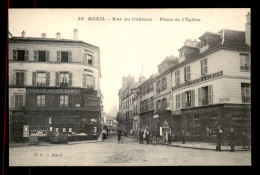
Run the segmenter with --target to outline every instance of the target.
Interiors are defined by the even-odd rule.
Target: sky
[[[179,56],[178,49],[182,47],[186,39],[197,40],[205,31],[218,32],[223,29],[231,29],[241,31],[245,31],[246,15],[251,9],[246,8],[234,8],[230,9],[226,8],[220,9],[216,8],[190,9],[183,9],[9,9],[9,31],[14,36],[21,36],[21,32],[25,30],[28,37],[40,37],[42,33],[46,33],[47,37],[55,38],[57,32],[61,33],[61,37],[65,39],[72,39],[74,29],[78,29],[78,39],[99,47],[100,51],[101,69],[101,90],[104,97],[103,102],[104,108],[104,112],[115,115],[113,109],[118,107],[119,100],[118,95],[119,90],[122,86],[122,77],[130,75],[135,77],[136,82],[141,74],[148,78],[159,71],[157,67],[167,56]],[[105,21],[97,21],[89,20],[89,17],[104,17]],[[136,21],[139,17],[147,19],[149,21]],[[195,20],[192,21],[186,20],[187,18]],[[112,19],[117,18],[117,20]]]

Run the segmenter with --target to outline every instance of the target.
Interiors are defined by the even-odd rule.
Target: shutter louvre
[[[68,101],[69,104],[69,107],[73,107],[73,95],[69,95],[68,98],[69,103]]]
[[[38,61],[38,51],[36,50],[34,50],[34,61]]]
[[[36,86],[36,72],[32,72],[32,86]]]
[[[25,50],[25,61],[28,61],[29,59],[29,50]]]
[[[25,107],[26,105],[26,96],[24,95],[22,96],[23,100],[22,103],[23,101],[23,105],[21,106]]]
[[[195,90],[192,90],[191,93],[191,107],[194,107],[195,105]]]
[[[60,107],[60,101],[59,103],[60,99],[60,97],[57,93],[57,95],[55,95],[55,105],[56,107]]]
[[[188,66],[187,69],[187,80],[190,80],[190,66]]]
[[[184,81],[188,80],[187,79],[187,67],[184,67]]]
[[[50,61],[49,60],[49,51],[46,51],[46,62]]]
[[[17,59],[17,50],[13,50],[13,60],[16,61]]]
[[[95,89],[95,76],[93,76],[93,89]]]
[[[68,52],[68,61],[71,62],[72,62],[72,52]]]
[[[50,72],[46,72],[46,85],[47,87],[50,86]]]
[[[16,85],[16,72],[14,72],[13,77],[13,85]]]
[[[181,93],[181,107],[182,109],[185,108],[185,93]]]
[[[213,87],[214,86],[210,85],[208,87],[208,102],[209,104],[213,104]]]
[[[72,73],[69,73],[69,86],[72,86]]]
[[[59,72],[56,72],[56,86],[59,86]]]
[[[201,92],[201,88],[198,88],[198,105],[201,106],[202,104],[202,99]]]
[[[57,61],[60,62],[61,60],[61,51],[57,51]]]
[[[201,75],[203,75],[203,60],[200,61],[201,65]]]

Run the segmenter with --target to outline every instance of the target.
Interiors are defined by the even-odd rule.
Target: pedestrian
[[[106,136],[107,134],[107,132],[104,128],[101,133],[102,137],[102,141],[103,141],[108,138]]]
[[[147,144],[149,144],[150,134],[149,129],[147,129],[145,134],[146,136]]]
[[[250,149],[249,148],[249,139],[247,135],[246,136],[245,132],[242,132],[242,141],[243,149]],[[246,148],[246,147],[247,147],[248,148]]]
[[[123,131],[119,128],[117,131],[118,139],[118,143],[120,143],[121,136],[122,132]]]
[[[168,130],[168,143],[171,144],[172,140],[172,135],[170,130]]]
[[[168,138],[169,134],[168,136],[168,130],[166,128],[165,135],[165,141],[168,142]]]
[[[217,140],[216,151],[221,151],[221,144],[222,140],[223,132],[221,128],[221,125],[219,125],[217,129],[217,134],[216,132],[217,136]]]
[[[141,129],[139,129],[139,140],[140,142],[138,143],[143,144],[143,139],[144,131]]]
[[[182,140],[182,144],[185,144],[185,130],[183,128],[182,133],[182,137],[181,135]]]
[[[234,152],[235,150],[235,134],[233,128],[230,128],[229,137],[229,141],[231,148],[231,152]]]
[[[156,145],[157,143],[157,131],[154,129],[152,134],[153,138],[153,144]]]

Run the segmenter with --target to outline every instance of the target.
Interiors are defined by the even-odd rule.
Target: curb
[[[198,147],[186,146],[182,145],[184,146],[180,145],[173,145],[165,143],[156,143],[162,145],[166,145],[174,147],[187,148],[193,149],[206,150],[212,150],[216,151],[216,149],[210,148],[204,148]],[[251,149],[247,149],[243,150],[239,149],[240,150],[235,150],[235,152],[238,151],[251,151]],[[226,151],[230,152],[230,150],[221,150],[221,152]],[[131,136],[129,136],[129,137],[130,138],[137,139],[139,139]]]

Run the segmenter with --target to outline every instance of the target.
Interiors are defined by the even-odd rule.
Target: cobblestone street
[[[244,151],[230,152],[228,151],[218,152],[211,150],[202,150],[169,146],[165,145],[146,145],[145,140],[143,144],[139,144],[138,140],[127,137],[123,137],[123,143],[117,143],[116,135],[111,135],[108,139],[103,142],[82,143],[63,145],[30,146],[22,147],[9,147],[9,165],[12,166],[161,166],[168,165],[166,166],[205,165],[251,165],[251,151]]]

